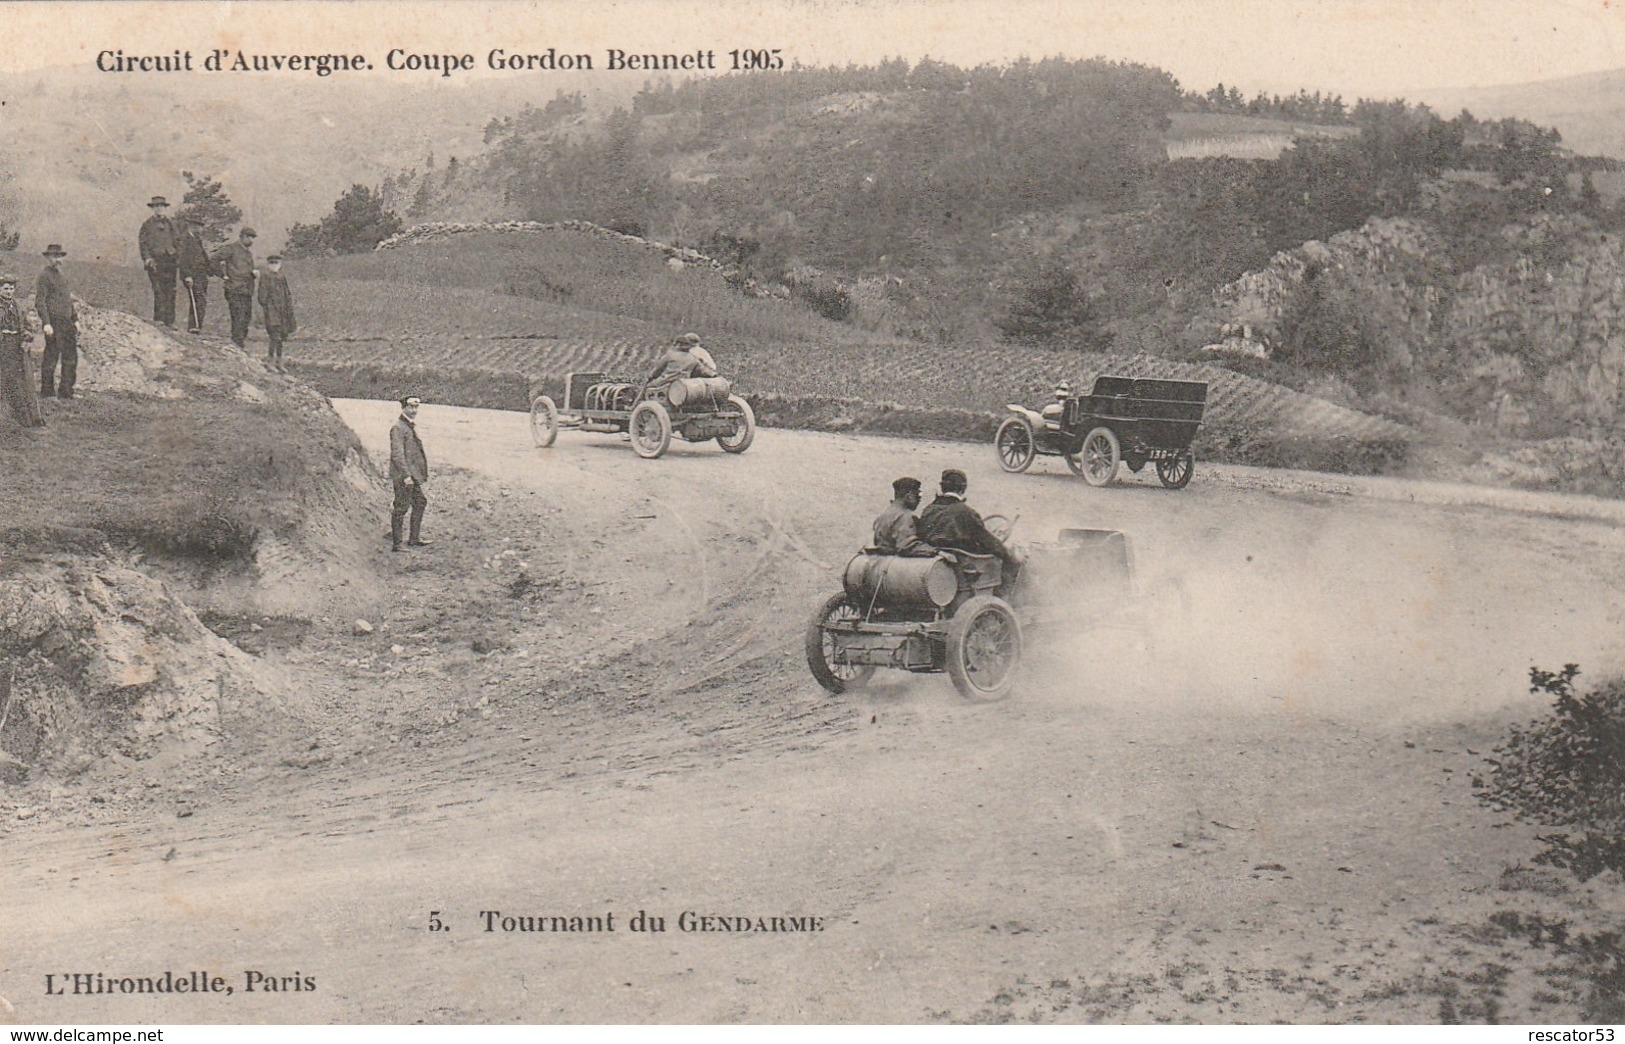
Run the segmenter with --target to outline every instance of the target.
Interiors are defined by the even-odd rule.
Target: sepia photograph
[[[0,3],[0,1026],[19,1027],[495,1026],[1520,1026],[1565,1041],[1610,1041],[1625,1012],[1625,13],[1604,0],[704,0],[152,1]]]

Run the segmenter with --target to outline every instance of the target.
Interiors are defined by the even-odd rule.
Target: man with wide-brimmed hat
[[[230,315],[231,338],[238,348],[245,348],[253,308],[255,284],[257,273],[252,252],[253,241],[258,237],[254,228],[245,227],[240,230],[238,240],[220,248],[212,255],[215,266],[222,275],[224,293]]]
[[[51,243],[43,253],[46,263],[36,283],[35,294],[35,307],[41,322],[45,339],[45,348],[40,380],[40,395],[48,398],[54,393],[59,400],[73,399],[77,370],[77,316],[73,299],[61,270],[62,259],[67,254],[59,244]],[[60,362],[60,381],[55,377]]]
[[[200,233],[204,223],[200,214],[192,212],[184,215],[178,249],[178,271],[186,291],[189,308],[188,317],[188,332],[200,333],[205,318],[208,282],[214,268]]]
[[[27,314],[15,296],[17,277],[0,273],[0,392],[17,422],[25,428],[41,427],[44,423],[35,393],[27,342],[32,340],[33,334]]]
[[[151,284],[154,298],[153,319],[173,328],[175,318],[177,261],[180,236],[174,222],[168,215],[168,202],[163,196],[154,196],[148,205],[152,213],[140,228],[139,239],[140,255]]]

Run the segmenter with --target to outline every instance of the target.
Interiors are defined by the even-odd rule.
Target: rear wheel
[[[634,451],[641,457],[648,459],[659,458],[669,447],[672,436],[672,425],[670,416],[663,404],[654,400],[647,400],[638,404],[631,413],[628,426]]]
[[[1028,469],[1036,454],[1034,433],[1030,423],[1024,417],[1012,416],[1003,421],[997,430],[995,438],[995,446],[1001,467],[1007,472],[1020,473]]]
[[[950,622],[946,642],[946,667],[955,687],[965,698],[976,701],[993,701],[1002,699],[1009,694],[1022,655],[1022,635],[1019,623],[1009,605],[997,596],[979,595],[968,600],[955,614]]]
[[[556,407],[552,399],[545,395],[539,395],[532,401],[530,417],[530,429],[535,445],[540,448],[547,448],[554,444],[558,431],[558,419]]]
[[[1173,489],[1182,489],[1190,482],[1194,469],[1193,454],[1188,449],[1174,458],[1157,461],[1156,467],[1158,476],[1164,486]]]
[[[805,649],[809,668],[821,686],[831,693],[838,695],[862,686],[874,673],[874,666],[849,665],[837,661],[835,639],[826,629],[826,625],[861,620],[863,614],[847,597],[844,592],[829,597],[820,607],[809,622],[805,636]]]
[[[753,411],[748,402],[736,395],[729,395],[727,402],[740,414],[740,418],[732,435],[718,435],[715,440],[724,451],[735,454],[744,452],[753,442],[755,431],[755,420]]]
[[[1102,487],[1110,483],[1115,476],[1121,457],[1119,442],[1114,432],[1109,428],[1103,426],[1092,429],[1086,436],[1081,447],[1082,467],[1082,477],[1091,486]]]

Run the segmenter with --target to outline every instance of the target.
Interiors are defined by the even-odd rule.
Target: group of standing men
[[[231,340],[241,349],[245,348],[256,295],[263,312],[269,341],[266,362],[271,369],[282,370],[282,342],[296,331],[291,292],[281,270],[282,257],[274,254],[267,259],[267,272],[257,270],[251,247],[258,235],[252,227],[241,228],[237,240],[209,253],[202,238],[203,219],[196,213],[188,213],[180,224],[168,216],[168,200],[156,195],[148,204],[151,214],[141,226],[139,236],[140,255],[153,291],[153,320],[173,328],[175,324],[178,286],[185,286],[188,304],[188,331],[200,333],[207,308],[208,283],[211,275],[220,274],[230,318]]]

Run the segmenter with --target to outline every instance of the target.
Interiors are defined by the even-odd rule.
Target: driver
[[[1056,385],[1053,394],[1053,402],[1044,406],[1040,413],[1047,427],[1056,428],[1060,426],[1064,413],[1066,401],[1072,396],[1072,387],[1069,382],[1062,381]]]
[[[710,353],[702,346],[700,337],[693,333],[687,333],[675,339],[671,348],[661,357],[646,383],[647,390],[653,392],[662,390],[678,380],[693,377],[714,377],[718,375],[718,369]]]
[[[997,556],[1005,565],[1002,587],[1007,591],[1013,585],[1022,563],[1021,559],[1000,540],[987,530],[980,515],[965,502],[968,483],[964,472],[957,469],[947,469],[941,473],[939,494],[919,515],[918,530],[920,538],[937,547],[977,554]]]

